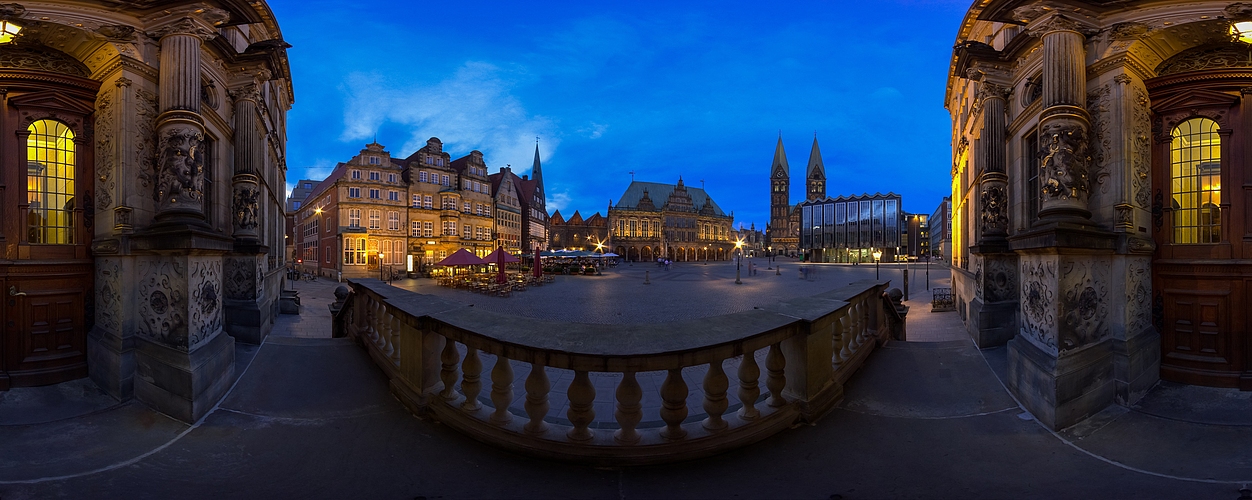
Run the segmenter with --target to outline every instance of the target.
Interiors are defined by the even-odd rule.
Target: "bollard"
[[[645,271],[645,279],[644,284],[650,284],[649,277],[649,271]]]
[[[781,266],[778,266],[774,269],[776,270],[776,275],[781,276]]]
[[[903,300],[908,301],[909,299],[909,277],[908,268],[904,269],[903,284],[904,289],[903,292]]]

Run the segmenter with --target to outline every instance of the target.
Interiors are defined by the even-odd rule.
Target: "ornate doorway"
[[[51,384],[86,376],[86,333],[93,319],[92,262],[89,251],[94,220],[92,126],[98,83],[89,79],[87,68],[69,56],[42,46],[0,46],[0,86],[8,90],[0,95],[0,180],[6,188],[0,191],[0,241],[4,252],[0,259],[0,289],[4,302],[0,316],[0,388]]]
[[[1152,107],[1155,136],[1152,159],[1153,230],[1157,247],[1153,259],[1153,320],[1161,334],[1161,378],[1182,383],[1252,390],[1252,372],[1247,361],[1252,350],[1252,307],[1248,307],[1252,285],[1252,230],[1249,220],[1252,197],[1252,169],[1246,165],[1252,158],[1252,85],[1247,68],[1238,69],[1218,64],[1197,66],[1197,61],[1224,61],[1219,55],[1238,56],[1227,63],[1246,65],[1250,51],[1246,45],[1225,44],[1186,50],[1157,67],[1158,77],[1147,81]]]

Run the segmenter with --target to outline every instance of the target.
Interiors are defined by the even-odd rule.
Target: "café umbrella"
[[[520,262],[519,259],[504,251],[502,247],[499,247],[483,259],[488,263],[495,263],[497,267],[497,283],[503,284],[506,280],[504,268],[504,264],[511,263]]]
[[[462,248],[447,257],[436,264],[437,266],[456,267],[462,266],[483,265],[487,262]]]
[[[533,276],[536,278],[542,278],[542,271],[540,255],[540,249],[536,245],[534,253]]]

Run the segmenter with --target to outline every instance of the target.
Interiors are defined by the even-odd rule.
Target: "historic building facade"
[[[929,217],[925,214],[902,213],[902,222],[901,245],[903,254],[913,258],[921,258],[929,255],[930,244],[929,227]]]
[[[517,234],[519,239],[515,248],[520,248],[523,254],[532,255],[536,249],[548,250],[550,221],[546,208],[546,198],[542,175],[542,169],[540,153],[536,144],[531,173],[520,177],[513,173],[510,167],[502,168],[500,172],[490,175],[490,184],[498,189],[497,200],[503,199],[504,204],[501,208],[506,219],[496,221],[498,225],[503,223],[507,231],[506,235]],[[515,221],[511,211],[515,205],[519,213],[519,220]],[[514,240],[504,240],[510,242]]]
[[[615,205],[609,207],[608,221],[613,251],[630,261],[650,261],[663,258],[681,262],[703,260],[726,260],[731,259],[735,244],[731,237],[734,214],[727,215],[703,189],[687,187],[680,177],[677,184],[668,184],[633,181]]]
[[[0,286],[9,296],[0,314],[0,389],[55,383],[88,375],[104,390],[118,399],[134,398],[181,421],[195,421],[217,402],[234,376],[234,342],[260,343],[272,327],[283,266],[286,114],[294,99],[282,36],[266,3],[234,1],[138,3],[57,1],[0,5],[0,16],[20,33],[0,39],[0,133],[4,132],[2,180],[4,258],[0,263]]]
[[[1252,272],[1246,263],[1252,252],[1252,174],[1246,160],[1252,153],[1252,110],[1245,109],[1252,84],[1248,42],[1231,33],[1252,20],[1252,4],[1186,0],[1141,7],[1092,1],[992,1],[972,6],[958,33],[946,103],[953,118],[953,238],[954,285],[970,331],[981,346],[1009,343],[1009,386],[1036,416],[1053,427],[1065,427],[1111,403],[1133,404],[1159,377],[1177,382],[1252,390],[1252,308],[1248,307]]]
[[[951,263],[952,233],[952,221],[951,196],[943,198],[928,220],[930,240],[929,250],[931,257]]]
[[[901,197],[893,193],[854,196],[834,198],[812,199],[801,203],[800,248],[809,262],[874,262],[873,253],[880,252],[881,261],[888,262],[897,260],[896,256],[902,254],[901,246],[903,225]]]
[[[608,224],[608,219],[597,212],[590,217],[584,219],[577,210],[567,221],[557,210],[550,218],[550,231],[551,239],[549,247],[553,249],[571,249],[589,251],[602,251],[606,253],[611,251]]]
[[[522,208],[518,184],[521,180],[512,173],[511,166],[501,167],[500,172],[489,176],[491,188],[494,198],[494,219],[495,225],[496,245],[515,256],[522,251],[522,233],[530,227],[527,221],[528,214]]]

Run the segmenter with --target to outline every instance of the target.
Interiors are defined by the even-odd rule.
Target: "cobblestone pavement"
[[[602,324],[657,323],[706,317],[747,310],[792,298],[810,296],[831,290],[855,281],[876,278],[873,265],[807,264],[788,259],[779,262],[781,269],[770,269],[765,258],[744,259],[740,273],[741,285],[735,284],[736,268],[734,262],[674,263],[668,271],[654,264],[639,263],[618,265],[597,276],[556,276],[556,282],[514,293],[511,297],[492,297],[465,290],[440,287],[431,279],[407,279],[393,282],[393,286],[456,301],[470,303],[497,313],[561,321]],[[884,264],[880,270],[881,280],[891,280],[893,287],[901,287],[903,264]],[[924,290],[922,266],[910,264],[912,289],[930,298]],[[931,266],[931,281],[947,279],[950,271],[939,266]],[[749,273],[750,266],[756,269],[755,275]]]

